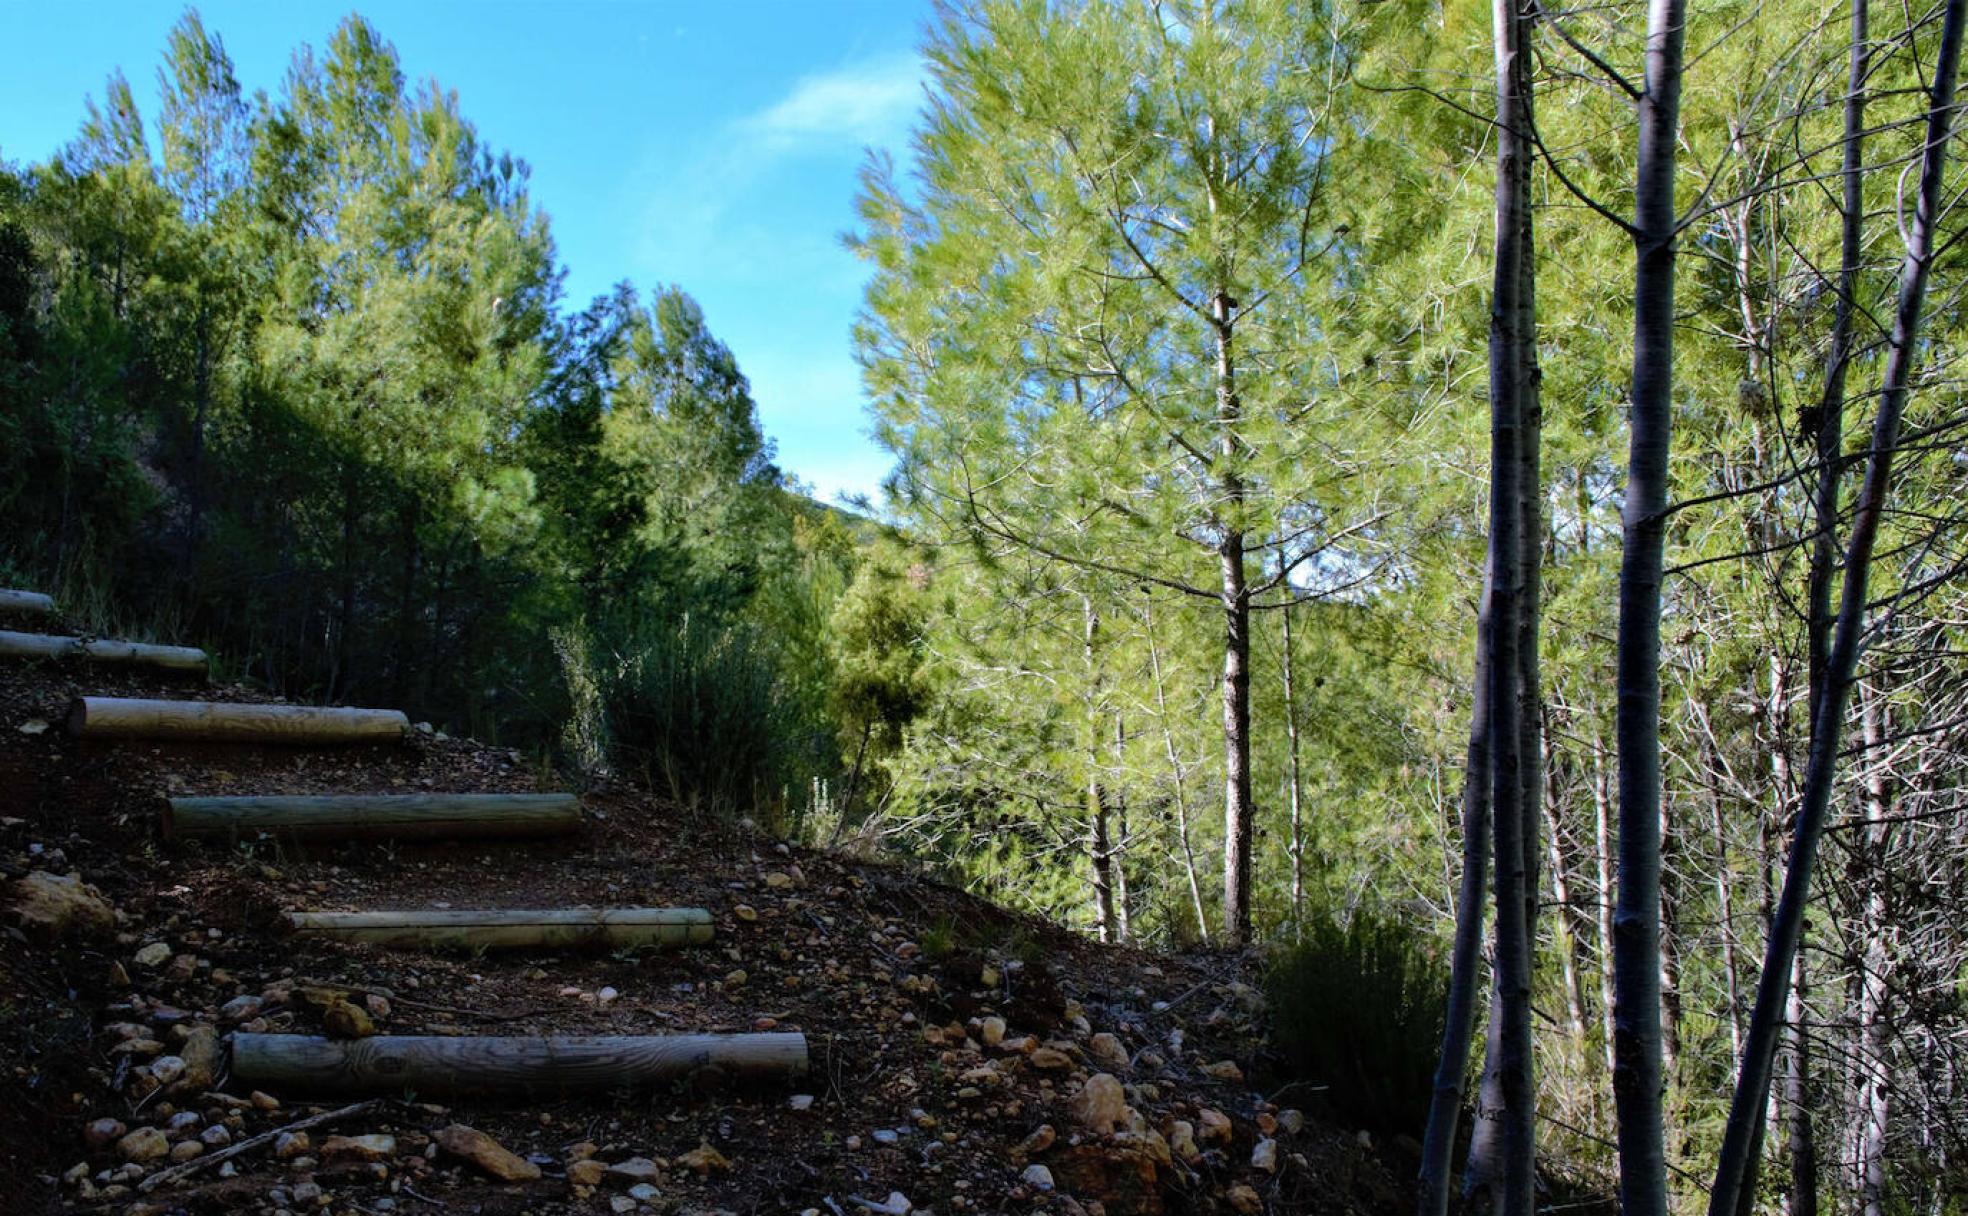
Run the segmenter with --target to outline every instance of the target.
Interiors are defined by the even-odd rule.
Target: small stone
[[[986,965],[980,969],[979,978],[979,983],[982,988],[991,989],[998,987],[1001,979],[1001,973],[996,966]]]
[[[141,967],[154,968],[163,964],[172,956],[171,946],[162,942],[153,942],[139,949],[134,956],[134,961]]]
[[[701,1176],[707,1176],[714,1171],[729,1171],[732,1167],[732,1163],[714,1148],[705,1143],[701,1143],[698,1148],[683,1154],[676,1158],[676,1163],[680,1166],[691,1169]]]
[[[1017,1145],[1015,1152],[1021,1156],[1031,1156],[1045,1151],[1055,1143],[1058,1134],[1051,1124],[1042,1124]]]
[[[789,1108],[795,1111],[805,1111],[811,1109],[815,1101],[815,1096],[810,1094],[795,1094],[789,1100]]]
[[[187,1034],[178,1054],[185,1064],[185,1069],[177,1084],[179,1089],[188,1092],[201,1092],[213,1087],[220,1061],[220,1042],[216,1031],[212,1026],[198,1025]]]
[[[84,1129],[83,1135],[86,1146],[92,1151],[99,1151],[123,1137],[128,1130],[124,1123],[113,1118],[102,1118],[89,1123]]]
[[[295,1185],[291,1190],[292,1201],[296,1206],[303,1207],[322,1204],[324,1200],[324,1192],[320,1185],[311,1181],[307,1181]]]
[[[96,888],[82,881],[78,874],[60,875],[38,870],[30,873],[14,884],[13,911],[22,930],[31,936],[50,942],[66,938],[106,935],[115,929],[115,915],[111,906]]]
[[[1295,1134],[1303,1130],[1305,1123],[1305,1117],[1302,1111],[1288,1108],[1279,1112],[1278,1117],[1278,1124],[1286,1133]]]
[[[278,1110],[281,1104],[278,1099],[262,1091],[255,1090],[251,1092],[248,1099],[254,1108],[263,1112],[270,1112]]]
[[[734,907],[733,914],[741,921],[749,923],[758,921],[758,912],[751,905],[741,903]]]
[[[1129,1055],[1115,1035],[1107,1032],[1094,1034],[1088,1044],[1087,1050],[1094,1060],[1112,1071],[1125,1071],[1129,1066]]]
[[[1231,1082],[1241,1082],[1244,1078],[1244,1074],[1240,1067],[1232,1060],[1223,1060],[1204,1066],[1203,1072],[1214,1079]]]
[[[289,1161],[307,1154],[311,1148],[311,1139],[306,1131],[278,1133],[274,1142],[274,1155],[277,1160]]]
[[[1105,1135],[1128,1122],[1124,1089],[1117,1078],[1107,1073],[1093,1074],[1068,1103],[1068,1110],[1080,1124],[1097,1134]]]
[[[257,1016],[264,1006],[265,1002],[261,997],[244,993],[225,1003],[219,1010],[221,1020],[231,1023],[243,1022]]]
[[[1021,1180],[1043,1192],[1049,1192],[1054,1189],[1054,1181],[1050,1170],[1045,1165],[1036,1163],[1027,1166],[1021,1175]]]
[[[116,1141],[116,1151],[126,1162],[139,1163],[154,1161],[164,1157],[171,1149],[164,1133],[157,1128],[145,1127],[127,1133]]]
[[[222,1148],[230,1145],[232,1141],[230,1130],[224,1124],[215,1124],[204,1129],[199,1135],[198,1139],[209,1148]]]
[[[205,1146],[197,1140],[183,1140],[172,1146],[169,1155],[170,1160],[175,1163],[182,1163],[196,1158],[205,1152]]]
[[[610,1203],[610,1209],[613,1213],[620,1214],[634,1211],[638,1204],[635,1200],[625,1195],[611,1196]]]
[[[1255,1190],[1246,1184],[1239,1183],[1232,1186],[1225,1193],[1225,1198],[1236,1211],[1246,1216],[1258,1216],[1265,1210],[1262,1199]]]
[[[1178,1120],[1171,1124],[1167,1137],[1167,1141],[1173,1154],[1185,1162],[1192,1165],[1201,1159],[1202,1151],[1196,1142],[1193,1125],[1187,1121]]]
[[[899,1134],[891,1129],[877,1129],[871,1132],[871,1137],[877,1144],[888,1145],[895,1145],[899,1140]]]
[[[643,1182],[655,1182],[663,1177],[662,1166],[648,1158],[638,1156],[607,1166],[605,1170],[606,1177],[616,1183],[630,1185]]]
[[[159,1085],[168,1086],[183,1076],[188,1068],[183,1058],[171,1055],[157,1057],[149,1066],[150,1074]]]
[[[785,873],[773,872],[764,875],[764,881],[769,889],[780,890],[793,886],[793,879]]]
[[[163,1126],[168,1137],[175,1139],[188,1135],[197,1129],[202,1124],[202,1117],[195,1111],[179,1111],[168,1118]]]
[[[980,1028],[980,1039],[985,1047],[996,1047],[1004,1041],[1007,1029],[1006,1021],[1002,1017],[992,1016],[983,1019]]]
[[[742,969],[734,969],[724,977],[724,983],[726,987],[739,987],[745,985],[749,977],[746,971]]]
[[[646,1183],[639,1183],[629,1188],[627,1195],[631,1198],[641,1203],[650,1203],[660,1198],[662,1193],[656,1186]]]
[[[1198,1127],[1196,1137],[1199,1143],[1203,1145],[1221,1144],[1226,1145],[1230,1143],[1232,1136],[1232,1125],[1230,1119],[1222,1113],[1213,1109],[1205,1108],[1198,1112]]]
[[[531,1181],[540,1178],[539,1167],[507,1150],[489,1136],[464,1124],[452,1124],[434,1133],[432,1139],[444,1153],[465,1161],[489,1176],[505,1182]]]
[[[356,1136],[332,1135],[321,1144],[320,1155],[325,1162],[372,1162],[385,1161],[393,1157],[398,1150],[395,1136],[384,1134],[368,1134]]]
[[[566,1168],[566,1175],[570,1185],[584,1187],[598,1186],[601,1182],[607,1167],[600,1161],[589,1158],[571,1162]]]
[[[374,1022],[365,1010],[345,1000],[330,1001],[323,1009],[323,1025],[330,1037],[342,1039],[357,1039],[369,1037],[376,1033]]]
[[[604,986],[595,993],[596,1003],[604,1006],[612,1003],[619,998],[619,992],[611,986]]]
[[[1266,1138],[1258,1141],[1252,1151],[1250,1162],[1252,1167],[1270,1173],[1275,1173],[1278,1167],[1278,1146],[1275,1140]]]
[[[1072,1058],[1060,1050],[1049,1047],[1039,1047],[1030,1053],[1028,1058],[1033,1068],[1043,1071],[1068,1071],[1074,1066]]]

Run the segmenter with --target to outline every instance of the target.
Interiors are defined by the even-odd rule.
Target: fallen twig
[[[389,1100],[380,1098],[368,1100],[301,1119],[285,1126],[249,1138],[222,1150],[158,1172],[140,1181],[136,1188],[141,1193],[147,1193],[164,1184],[186,1177],[270,1143],[283,1133],[302,1131],[369,1111],[384,1105]]]

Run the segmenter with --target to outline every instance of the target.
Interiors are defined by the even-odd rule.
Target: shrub
[[[1447,975],[1419,937],[1403,924],[1360,911],[1343,923],[1326,913],[1311,916],[1299,941],[1279,950],[1269,964],[1266,980],[1273,1046],[1291,1080],[1319,1090],[1334,1113],[1376,1133],[1418,1135],[1426,1114],[1445,1014]]]
[[[605,748],[610,767],[677,801],[719,815],[754,814],[766,819],[781,810],[788,790],[804,790],[812,770],[825,759],[815,742],[831,735],[825,722],[813,722],[803,700],[784,689],[776,653],[757,629],[743,622],[711,624],[697,614],[637,627],[611,647],[595,646],[585,662],[576,647],[562,643],[563,664],[588,677],[570,677],[577,709],[585,709],[586,724],[575,731],[589,749]]]

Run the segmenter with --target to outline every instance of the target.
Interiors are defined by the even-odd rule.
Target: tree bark
[[[1892,473],[1901,421],[1910,387],[1933,252],[1934,230],[1941,208],[1946,146],[1951,136],[1966,0],[1947,0],[1935,62],[1916,203],[1909,231],[1866,470],[1845,554],[1843,583],[1825,673],[1822,703],[1814,707],[1809,755],[1788,864],[1768,942],[1711,1196],[1711,1216],[1733,1214],[1754,1164],[1751,1154],[1753,1131],[1769,1095],[1773,1058],[1789,996],[1791,972],[1803,932],[1809,889],[1831,802],[1845,714],[1865,629],[1870,565]]]
[[[1672,412],[1675,249],[1679,223],[1674,192],[1684,21],[1683,0],[1650,0],[1636,180],[1635,240],[1635,326],[1628,481],[1624,505],[1617,658],[1619,781],[1618,895],[1613,920],[1615,1069],[1613,1076],[1620,1169],[1620,1207],[1625,1216],[1665,1216],[1668,1211],[1663,1116],[1661,945],[1660,609]]]
[[[15,589],[0,589],[0,613],[39,616],[53,616],[57,608],[51,597],[37,592]]]
[[[1290,908],[1295,938],[1302,932],[1304,887],[1303,870],[1304,838],[1299,732],[1297,723],[1293,678],[1294,674],[1292,611],[1289,604],[1281,610],[1283,635],[1282,670],[1283,709],[1288,745],[1288,789],[1289,811]]]
[[[171,798],[163,819],[166,836],[226,837],[264,833],[288,838],[337,839],[439,839],[540,837],[576,832],[580,825],[580,804],[574,794],[435,794],[427,795],[358,795]]]
[[[1534,272],[1529,190],[1531,102],[1527,12],[1514,0],[1493,3],[1498,145],[1495,193],[1495,255],[1490,329],[1491,489],[1484,594],[1480,612],[1464,813],[1464,856],[1448,1011],[1420,1170],[1418,1212],[1438,1216],[1447,1210],[1453,1146],[1473,1034],[1477,969],[1482,938],[1484,818],[1494,861],[1496,918],[1488,1057],[1466,1188],[1474,1210],[1530,1216],[1535,1200],[1535,1100],[1530,1007],[1539,779],[1539,724],[1536,720],[1536,573],[1540,510],[1524,498],[1535,494],[1538,457],[1525,448],[1536,443]]]
[[[400,742],[410,729],[407,718],[400,711],[373,709],[84,697],[72,701],[67,720],[70,735],[83,739],[140,738],[202,742],[249,742],[305,745]]]
[[[43,659],[80,659],[106,664],[146,667],[205,676],[209,658],[204,651],[195,648],[106,640],[86,640],[82,638],[0,631],[0,656]]]
[[[809,1063],[805,1035],[803,1033],[534,1037],[377,1036],[344,1042],[302,1035],[236,1033],[231,1039],[231,1077],[241,1085],[287,1093],[399,1095],[406,1090],[435,1095],[522,1095],[635,1089],[709,1070],[739,1077],[775,1079],[804,1074]]]
[[[1185,874],[1194,912],[1199,940],[1209,942],[1209,928],[1191,836],[1184,770],[1168,720],[1165,687],[1155,635],[1152,607],[1147,610],[1148,640],[1156,702],[1156,716],[1161,726],[1165,749],[1173,780],[1179,843],[1182,853]]]
[[[1865,946],[1860,983],[1858,1068],[1860,1080],[1855,1092],[1855,1188],[1860,1216],[1884,1216],[1887,1200],[1885,1147],[1890,1111],[1890,1079],[1887,1054],[1890,1032],[1888,1005],[1894,958],[1890,941],[1893,931],[1885,869],[1891,839],[1890,825],[1891,793],[1880,756],[1886,733],[1878,695],[1861,685],[1863,739],[1874,764],[1866,779],[1865,815],[1867,819],[1865,883],[1866,895],[1861,924]]]
[[[1225,856],[1223,930],[1225,944],[1235,948],[1248,943],[1251,932],[1251,887],[1254,815],[1250,761],[1250,607],[1242,513],[1246,491],[1236,467],[1241,455],[1235,430],[1242,414],[1235,381],[1233,301],[1221,288],[1211,299],[1215,324],[1217,417],[1220,430],[1219,452],[1227,467],[1220,480],[1224,498],[1222,537],[1218,547],[1225,632],[1222,706],[1225,749]]]
[[[300,935],[387,947],[408,947],[435,950],[520,949],[561,949],[701,945],[713,940],[714,930],[709,911],[692,908],[600,908],[576,909],[476,911],[297,912],[289,914],[290,927]]]

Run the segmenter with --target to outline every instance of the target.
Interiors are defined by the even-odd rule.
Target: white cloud
[[[845,142],[857,145],[897,144],[903,139],[922,101],[923,66],[913,52],[872,59],[802,78],[785,97],[739,122],[739,130],[782,150],[810,141]]]

